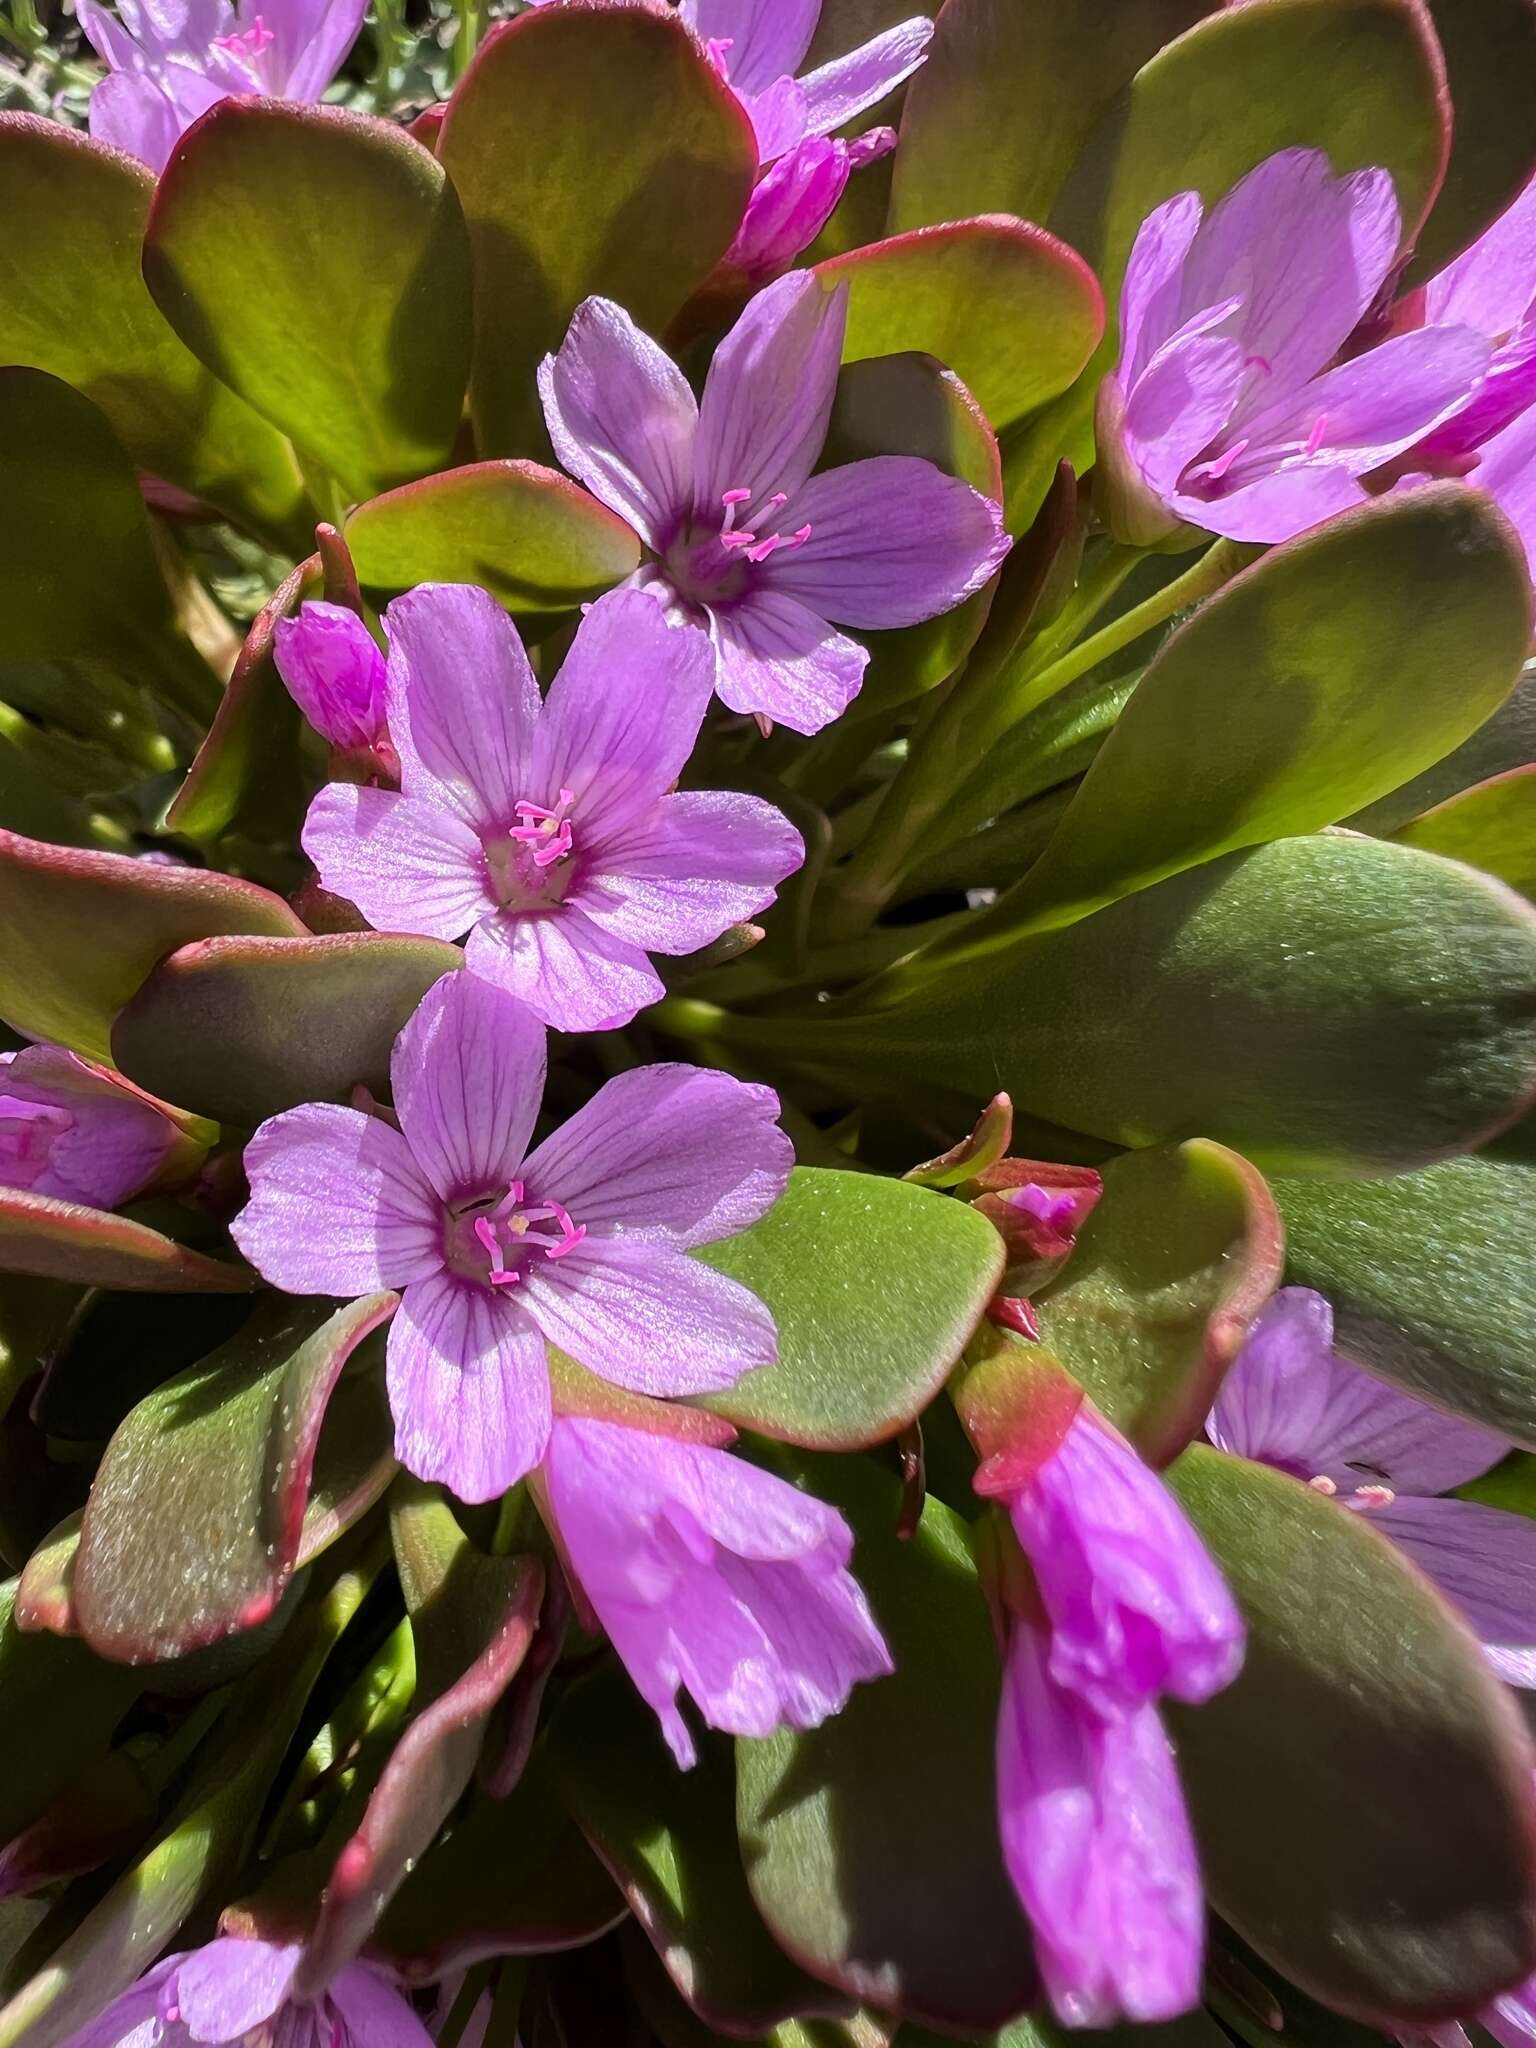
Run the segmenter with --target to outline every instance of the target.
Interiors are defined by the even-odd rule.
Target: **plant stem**
[[[481,0],[460,0],[459,18],[454,47],[453,73],[455,80],[462,79],[475,54],[484,31],[484,15]]]

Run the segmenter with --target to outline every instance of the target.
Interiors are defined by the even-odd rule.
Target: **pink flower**
[[[348,1964],[319,1999],[304,2004],[289,1998],[291,1980],[303,1951],[301,1944],[278,1946],[261,1941],[220,1938],[193,1952],[165,1958],[64,2045],[70,2048],[225,2048],[257,2038],[281,2042],[284,2048],[431,2048],[431,2038],[404,1995],[374,1965]]]
[[[109,1210],[145,1187],[158,1174],[178,1140],[177,1128],[156,1105],[115,1075],[55,1046],[36,1045],[0,1055],[0,1186]]]
[[[781,273],[818,235],[836,209],[852,172],[888,154],[896,146],[896,131],[888,127],[876,127],[852,142],[818,135],[802,141],[764,170],[754,187],[737,233],[722,262],[726,267],[743,273],[749,282],[762,283]]]
[[[753,796],[713,792],[669,793],[688,759],[709,701],[714,665],[702,634],[669,626],[656,604],[633,592],[613,592],[589,609],[546,703],[542,701],[514,625],[487,593],[468,586],[424,585],[389,606],[388,726],[400,761],[401,793],[335,782],[315,796],[301,838],[326,890],[350,899],[378,929],[455,939],[467,932],[469,969],[515,995],[554,1028],[586,1031],[621,1027],[665,992],[647,954],[689,954],[771,903],[778,883],[804,859],[801,837],[774,807]]]
[[[561,1416],[555,1419],[542,1472],[549,1510],[564,1556],[641,1694],[656,1712],[676,1759],[685,1769],[695,1761],[695,1747],[676,1700],[686,1689],[709,1725],[740,1736],[765,1737],[779,1727],[812,1728],[842,1709],[855,1682],[889,1674],[893,1665],[862,1592],[847,1570],[853,1539],[841,1516],[823,1503],[727,1452],[599,1420]]]
[[[1032,1925],[1041,1979],[1057,2018],[1070,2027],[1108,2027],[1123,2018],[1140,2023],[1172,2019],[1199,2004],[1205,1915],[1199,1869],[1175,1765],[1156,1709],[1149,1703],[1107,1719],[1052,1675],[1052,1646],[1046,1634],[1021,1618],[1009,1630],[997,1740],[999,1823],[1005,1862]]]
[[[654,557],[634,579],[676,617],[707,627],[716,651],[715,687],[726,704],[812,734],[841,713],[859,689],[869,653],[828,621],[866,630],[906,626],[949,610],[986,584],[1010,548],[998,505],[922,458],[874,457],[812,475],[827,434],[848,312],[846,283],[829,291],[809,272],[785,277],[756,296],[716,352],[699,403],[677,366],[612,301],[591,297],[578,308],[559,354],[545,359],[539,374],[546,422],[561,463],[638,530]]]
[[[1255,1323],[1210,1415],[1207,1434],[1220,1449],[1282,1469],[1370,1519],[1432,1578],[1477,1634],[1494,1669],[1509,1684],[1536,1687],[1536,1520],[1473,1502],[1438,1497],[1492,1469],[1514,1446],[1494,1432],[1447,1415],[1375,1379],[1334,1352],[1332,1311],[1324,1298],[1311,1290],[1289,1287],[1276,1294]]]
[[[348,608],[320,600],[303,603],[295,616],[279,620],[274,628],[273,659],[283,682],[309,724],[337,750],[363,756],[388,745],[385,659],[361,619]]]
[[[153,0],[120,0],[116,19],[98,0],[78,0],[77,14],[84,32],[110,68],[92,93],[89,114],[91,136],[139,158],[157,173],[163,170],[181,134],[204,113],[228,96],[257,94],[304,102],[319,102],[354,42],[366,11],[366,0],[257,0]]]
[[[391,1072],[398,1131],[387,1120],[329,1104],[307,1104],[263,1123],[244,1152],[252,1199],[231,1226],[238,1247],[270,1283],[291,1293],[351,1297],[382,1287],[404,1290],[387,1343],[387,1375],[399,1460],[419,1477],[443,1482],[467,1502],[498,1497],[542,1459],[552,1412],[545,1346],[551,1343],[611,1383],[656,1396],[717,1390],[777,1355],[774,1318],[751,1291],[685,1255],[692,1248],[734,1234],[764,1215],[785,1189],[792,1157],[772,1090],[683,1064],[641,1067],[608,1081],[582,1109],[529,1151],[545,1077],[544,1033],[534,1016],[505,992],[469,973],[452,973],[430,990],[396,1041]]]
[[[1536,2041],[1536,1976],[1502,1994],[1470,2017],[1504,2048],[1530,2048]],[[1416,2029],[1398,2029],[1394,2035],[1403,2048],[1473,2048],[1464,2024],[1451,2021]]]
[[[1491,345],[1465,324],[1401,334],[1341,364],[1334,359],[1386,280],[1397,253],[1401,221],[1391,178],[1383,169],[1335,176],[1321,151],[1288,148],[1255,167],[1207,215],[1198,193],[1181,193],[1153,211],[1137,234],[1121,294],[1121,361],[1098,395],[1098,442],[1102,508],[1118,537],[1141,545],[1163,538],[1183,523],[1241,540],[1282,541],[1366,497],[1361,478],[1412,446],[1461,407],[1488,367]]]

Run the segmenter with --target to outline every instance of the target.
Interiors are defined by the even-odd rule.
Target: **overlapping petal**
[[[592,921],[616,936],[655,952],[686,955],[773,903],[776,886],[804,862],[804,842],[785,816],[763,800],[730,792],[694,791],[666,796],[649,815],[603,847],[604,866],[583,882],[578,901]]]
[[[811,272],[792,273],[756,295],[714,353],[701,402],[696,467],[696,497],[701,508],[719,507],[725,493],[744,488],[753,495],[739,507],[737,525],[750,528],[775,494],[795,495],[810,475],[826,437],[846,327],[848,292],[846,282],[829,289]]]
[[[497,1498],[539,1463],[549,1436],[551,1408],[544,1339],[519,1302],[443,1271],[409,1286],[390,1326],[386,1355],[386,1375],[398,1459],[416,1477],[445,1484],[462,1500],[476,1502]]]
[[[534,1015],[499,989],[470,973],[453,973],[431,988],[398,1036],[391,1063],[392,1093],[404,1136],[419,1167],[445,1203],[501,1190],[518,1176],[542,1097],[546,1070],[545,1033]]]
[[[455,940],[497,905],[488,883],[480,838],[459,814],[426,801],[383,790],[333,782],[314,797],[302,833],[302,843],[325,889],[352,902],[375,929]]]

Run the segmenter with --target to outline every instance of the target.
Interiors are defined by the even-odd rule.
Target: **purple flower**
[[[280,1946],[257,1940],[218,1938],[197,1951],[165,1958],[64,2045],[69,2048],[220,2048],[256,2038],[280,2042],[283,2048],[431,2048],[431,2037],[400,1990],[377,1967],[357,1961],[345,1967],[320,1999],[304,2003],[289,1999],[291,1980],[303,1951],[301,1943]]]
[[[1107,1719],[1053,1675],[1054,1644],[1026,1619],[1010,1626],[997,1739],[999,1822],[1005,1862],[1031,1922],[1041,1980],[1058,2019],[1070,2026],[1106,2027],[1123,2018],[1141,2023],[1171,2019],[1196,2007],[1200,1995],[1204,1932],[1202,1887],[1181,1788],[1157,1709],[1148,1703]]]
[[[1360,478],[1409,448],[1461,407],[1489,365],[1490,344],[1467,325],[1436,326],[1400,335],[1341,364],[1334,360],[1386,279],[1396,256],[1401,222],[1390,174],[1375,168],[1336,178],[1322,151],[1289,148],[1260,163],[1206,215],[1197,192],[1170,198],[1144,221],[1132,249],[1121,300],[1121,358],[1098,397],[1098,447],[1106,514],[1119,538],[1142,544],[1163,538],[1182,522],[1241,540],[1280,542],[1367,496]]]
[[[157,173],[163,170],[182,132],[227,96],[257,94],[304,102],[319,102],[355,39],[366,11],[366,0],[260,0],[260,11],[244,0],[119,0],[117,19],[95,0],[78,0],[77,14],[83,30],[108,67],[108,74],[93,90],[89,112],[91,136],[139,158]]]
[[[774,901],[775,886],[803,861],[803,841],[777,810],[754,796],[713,792],[670,793],[692,750],[710,696],[714,664],[702,634],[670,625],[654,602],[634,592],[613,592],[589,609],[545,704],[511,620],[485,592],[468,586],[424,585],[389,606],[388,724],[401,765],[401,793],[335,783],[315,796],[301,838],[326,890],[347,898],[379,929],[455,939],[469,931],[468,967],[513,994],[556,1029],[591,1031],[622,1026],[665,992],[646,954],[689,954]]]
[[[1007,1498],[1014,1531],[1032,1567],[1050,1627],[1048,1662],[1051,1679],[1107,1719],[1125,1715],[1165,1693],[1195,1704],[1230,1684],[1241,1665],[1245,1631],[1232,1597],[1198,1535],[1169,1492],[1118,1433],[1085,1403],[1057,1449],[1027,1486]]]
[[[1536,2039],[1536,1976],[1507,1991],[1470,2017],[1504,2048],[1529,2048]],[[1405,2048],[1466,2048],[1473,2046],[1463,2024],[1452,2021],[1415,2029],[1398,2029],[1394,2036]]]
[[[1431,1577],[1477,1633],[1496,1672],[1511,1684],[1536,1687],[1536,1522],[1518,1514],[1439,1495],[1487,1472],[1512,1446],[1494,1431],[1448,1416],[1379,1381],[1334,1353],[1332,1311],[1322,1296],[1300,1287],[1280,1291],[1263,1311],[1223,1385],[1207,1426],[1211,1441],[1225,1451],[1276,1467],[1369,1517]]]
[[[292,617],[278,620],[274,629],[273,658],[281,678],[309,725],[343,754],[358,756],[393,755],[388,742],[385,659],[362,620],[347,607],[321,601],[308,601]]]
[[[469,973],[452,973],[430,990],[396,1041],[390,1077],[399,1130],[383,1119],[329,1104],[307,1104],[263,1123],[244,1152],[252,1199],[230,1227],[242,1252],[271,1284],[295,1294],[355,1296],[383,1287],[404,1290],[387,1339],[387,1378],[400,1462],[472,1502],[499,1496],[540,1461],[550,1434],[549,1343],[616,1385],[657,1396],[716,1390],[777,1355],[774,1318],[748,1289],[685,1255],[692,1248],[736,1233],[761,1217],[784,1191],[792,1159],[773,1091],[688,1065],[653,1065],[619,1075],[530,1152],[545,1076],[544,1032],[532,1014],[503,991]]]
[[[37,1045],[0,1055],[0,1186],[108,1210],[144,1188],[158,1174],[178,1141],[178,1129],[157,1106],[118,1077],[57,1046]]]
[[[546,1498],[563,1554],[641,1694],[656,1713],[677,1761],[685,1769],[695,1761],[695,1747],[676,1700],[686,1689],[709,1725],[740,1736],[765,1737],[779,1727],[813,1728],[841,1709],[855,1683],[889,1674],[892,1662],[862,1592],[847,1570],[853,1539],[841,1516],[815,1498],[722,1450],[593,1419],[562,1416],[556,1418],[542,1469]]]
[[[907,626],[950,609],[988,582],[1009,548],[999,506],[923,459],[876,457],[812,475],[828,429],[846,325],[847,285],[828,291],[813,274],[800,271],[758,293],[716,352],[700,403],[673,362],[613,302],[593,297],[578,308],[560,351],[540,366],[540,385],[549,432],[563,465],[637,529],[655,557],[634,579],[676,617],[708,627],[717,658],[715,687],[726,704],[812,734],[844,710],[859,688],[869,653],[827,622],[867,629]]]
[[[851,142],[817,135],[799,143],[765,170],[755,185],[734,240],[722,260],[726,267],[743,273],[749,282],[762,283],[782,272],[816,238],[837,207],[852,172],[880,158],[896,146],[896,131],[880,126]]]

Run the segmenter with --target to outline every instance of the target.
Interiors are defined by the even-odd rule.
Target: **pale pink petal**
[[[1184,262],[1205,210],[1197,192],[1186,192],[1171,198],[1145,218],[1135,238],[1122,288],[1120,307],[1121,354],[1118,373],[1122,386],[1129,390],[1155,354],[1180,327],[1179,308]]]
[[[821,11],[822,0],[683,0],[682,17],[705,43],[724,44],[723,63],[727,77],[739,93],[757,93],[777,79],[797,72],[810,46]]]
[[[1536,1976],[1497,1998],[1477,2015],[1478,2021],[1503,2048],[1527,2048],[1536,2038]]]
[[[1237,540],[1277,543],[1294,537],[1365,501],[1368,494],[1346,465],[1323,461],[1295,463],[1263,476],[1239,489],[1206,496],[1189,491],[1169,493],[1168,508],[1193,526]]]
[[[420,1168],[443,1201],[474,1197],[507,1187],[517,1177],[542,1099],[546,1066],[544,1031],[534,1017],[504,992],[470,972],[451,973],[429,991],[397,1038],[391,1063],[392,1096],[404,1135]]]
[[[69,2039],[68,2048],[161,2048],[161,2043],[184,2043],[190,2038],[180,2029],[167,2025],[160,2014],[167,1995],[164,1988],[186,1958],[179,1951],[160,1960],[130,1988],[106,2005],[99,2015]]]
[[[163,171],[186,124],[172,100],[155,80],[137,71],[120,70],[101,78],[92,90],[89,106],[89,128],[92,139],[121,150],[140,161],[157,174]]]
[[[667,1242],[686,1249],[736,1234],[763,1216],[783,1194],[793,1162],[793,1145],[778,1127],[779,1101],[773,1090],[716,1071],[676,1063],[636,1068],[606,1081],[596,1095],[540,1144],[526,1161],[524,1175],[532,1200],[561,1202],[594,1238],[619,1233],[627,1240]]]
[[[1529,320],[1495,350],[1484,375],[1461,405],[1404,458],[1433,472],[1450,458],[1452,463],[1482,448],[1536,402],[1536,319]]]
[[[379,1968],[359,1961],[344,1968],[331,1986],[326,1996],[346,2026],[351,2038],[351,2048],[431,2048],[433,2037],[404,1994]]]
[[[572,819],[577,853],[583,860],[599,857],[608,838],[650,815],[687,765],[712,694],[715,661],[707,637],[698,627],[671,624],[654,598],[639,590],[619,588],[589,607],[547,699],[533,742],[530,769],[532,800],[552,809],[564,788],[573,791]]]
[[[1469,325],[1491,339],[1500,340],[1519,324],[1536,299],[1536,182],[1534,178],[1492,226],[1472,246],[1433,277],[1424,289],[1425,322]]]
[[[1490,494],[1516,530],[1524,546],[1532,575],[1536,578],[1536,406],[1532,406],[1483,447],[1480,463],[1472,475],[1472,483]]]
[[[530,1261],[516,1293],[549,1342],[613,1384],[653,1396],[690,1395],[732,1386],[750,1368],[776,1360],[777,1330],[771,1313],[752,1291],[663,1242],[610,1237],[586,1239],[561,1258]]]
[[[295,616],[276,621],[273,638],[273,659],[282,680],[308,723],[335,746],[343,748],[371,748],[384,731],[387,663],[359,616],[346,607],[315,600],[303,604]]]
[[[444,1484],[462,1500],[473,1503],[497,1498],[529,1472],[543,1456],[549,1433],[551,1411],[545,1343],[519,1300],[444,1272],[410,1286],[390,1326],[386,1358],[388,1396],[395,1423],[395,1452],[401,1464],[419,1478]]]
[[[800,81],[806,95],[809,133],[829,134],[871,108],[914,73],[923,62],[936,25],[930,17],[918,15],[892,27],[841,58],[835,59],[805,75]]]
[[[699,791],[662,797],[648,820],[636,823],[602,847],[602,869],[582,879],[576,899],[593,922],[619,938],[663,954],[689,954],[773,903],[777,885],[804,863],[804,844],[798,832],[775,807],[758,798],[727,792]]]
[[[276,71],[285,80],[281,97],[308,102],[320,101],[340,69],[360,31],[367,9],[367,0],[257,0],[262,22],[276,37]]]
[[[402,1135],[381,1119],[335,1105],[307,1104],[265,1121],[245,1147],[244,1162],[252,1198],[229,1226],[235,1242],[248,1261],[273,1285],[289,1293],[348,1296],[404,1285],[434,1272],[442,1264],[440,1207]]]
[[[727,492],[746,489],[753,495],[737,507],[736,526],[751,531],[756,520],[773,517],[767,502],[778,492],[793,496],[810,475],[825,440],[843,346],[849,288],[844,282],[830,290],[812,273],[798,271],[756,294],[716,351],[708,373],[700,411],[696,488],[700,515],[712,517]]]
[[[1011,547],[999,504],[922,458],[882,455],[815,475],[793,498],[782,519],[786,530],[811,529],[806,542],[772,553],[758,571],[761,587],[793,598],[817,614],[858,629],[903,628],[948,611],[983,587],[997,571]]]
[[[832,215],[846,187],[851,169],[848,146],[842,142],[816,137],[805,140],[780,157],[757,182],[724,263],[756,278],[773,276],[811,244]]]
[[[384,615],[390,643],[388,713],[390,735],[400,759],[403,793],[452,812],[474,830],[505,830],[526,792],[528,755],[541,704],[537,686],[513,621],[484,590],[467,585],[424,584],[392,602]]]
[[[782,76],[759,93],[738,93],[739,101],[752,124],[760,164],[769,164],[804,141],[807,135],[808,103],[804,88],[793,78]]]
[[[802,602],[780,590],[758,588],[745,600],[711,613],[711,633],[717,656],[716,690],[724,703],[734,711],[759,714],[803,734],[813,734],[841,715],[859,691],[869,658],[867,650],[841,633]]]
[[[300,839],[325,889],[352,902],[375,929],[456,940],[497,904],[487,879],[483,848],[475,832],[454,812],[388,791],[337,783],[322,788],[313,799]]]
[[[1536,1519],[1465,1500],[1403,1497],[1368,1513],[1372,1525],[1403,1548],[1460,1611],[1479,1638],[1500,1678],[1519,1687],[1536,1687]]]
[[[275,1945],[264,1941],[218,1938],[187,1957],[176,1975],[176,2001],[182,2022],[197,2043],[234,2043],[273,2017],[286,2001],[291,1980],[303,1953],[302,1943]]]
[[[1226,424],[1248,372],[1243,352],[1237,342],[1212,335],[1201,335],[1168,344],[1156,354],[1131,389],[1124,407],[1121,432],[1128,454],[1148,488],[1161,499],[1173,495],[1184,470],[1212,443]]]
[[[466,951],[468,969],[514,997],[550,1028],[575,1032],[619,1029],[664,996],[666,989],[642,950],[604,931],[576,905],[567,903],[550,912],[505,914],[487,918],[471,934]]]
[[[630,522],[651,547],[664,547],[691,506],[698,407],[688,383],[671,359],[613,301],[593,296],[578,306],[558,353],[545,359],[537,374],[546,424],[559,461],[606,505]]]

